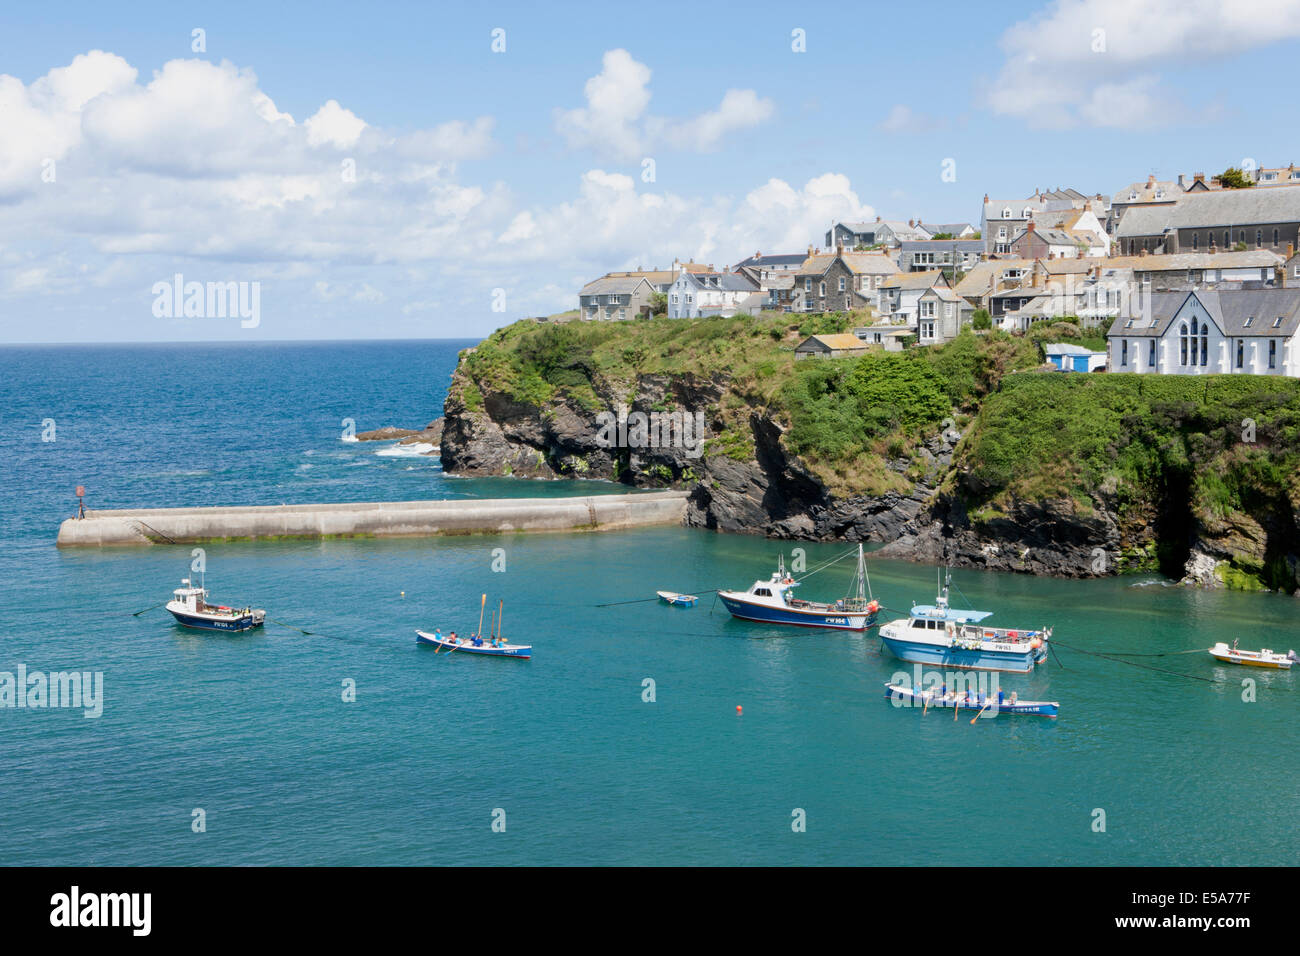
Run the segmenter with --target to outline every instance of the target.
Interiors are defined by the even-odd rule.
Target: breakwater
[[[113,510],[88,510],[84,518],[68,518],[60,527],[57,542],[60,547],[173,544],[220,540],[252,540],[268,538],[400,537],[512,532],[608,530],[681,523],[686,511],[686,492],[664,492],[582,497],[423,501]]]

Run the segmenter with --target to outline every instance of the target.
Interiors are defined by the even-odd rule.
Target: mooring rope
[[[1128,660],[1116,655],[1086,650],[1068,645],[1054,639],[1049,644],[1057,644],[1070,650],[1083,654],[1139,668],[1183,678],[1209,683],[1228,683],[1228,681],[1180,672]]]

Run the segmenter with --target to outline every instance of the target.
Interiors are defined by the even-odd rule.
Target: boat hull
[[[1256,667],[1270,669],[1289,669],[1292,665],[1291,660],[1265,660],[1236,657],[1230,654],[1222,654],[1211,651],[1212,656],[1221,662],[1244,666]]]
[[[698,601],[698,596],[680,594],[669,592],[657,592],[659,599],[663,602],[670,605],[680,607],[693,607]]]
[[[951,695],[945,699],[932,692],[915,691],[911,688],[886,683],[884,695],[887,699],[900,702],[908,706],[924,709],[936,708],[943,709],[969,710],[976,713],[982,711],[989,713],[1056,718],[1059,714],[1059,703],[1046,701],[1012,701],[1005,699],[1000,704],[995,700],[986,700],[982,703]]]
[[[169,609],[178,624],[191,629],[235,633],[246,631],[263,625],[264,619],[251,613],[235,618],[215,618]]]
[[[985,648],[970,648],[912,641],[888,636],[882,631],[881,635],[883,643],[894,656],[905,662],[926,664],[953,669],[993,671],[1015,673],[1030,673],[1038,663],[1045,659],[1047,651],[1046,644],[1024,651],[998,651]]]
[[[741,599],[738,595],[719,592],[719,597],[732,615],[741,619],[764,623],[821,628],[863,631],[875,624],[876,617],[875,613],[809,609],[803,609],[787,606],[779,607]]]
[[[532,647],[528,645],[512,645],[508,644],[495,647],[487,643],[476,645],[469,641],[456,642],[444,637],[416,630],[417,643],[438,647],[459,652],[487,656],[508,657],[520,659],[530,659]]]

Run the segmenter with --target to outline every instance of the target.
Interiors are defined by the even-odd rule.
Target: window
[[[1256,247],[1260,247],[1262,244],[1262,229],[1256,228],[1255,243]]]
[[[678,295],[675,293],[671,295],[670,300],[674,304],[678,302]]]
[[[1032,208],[1027,206],[1023,211],[1022,218],[1027,220],[1031,218],[1033,213]]]
[[[935,337],[934,333],[935,325],[933,321],[929,321],[920,323],[920,337],[926,339],[932,339]]]
[[[1179,337],[1180,343],[1180,365],[1185,367],[1188,363],[1188,328],[1185,322],[1180,325]]]
[[[1276,368],[1276,340],[1270,340],[1269,345],[1269,359],[1268,366],[1271,370]]]
[[[1273,328],[1279,328],[1283,321],[1283,316],[1278,316],[1274,321],[1272,325]]]
[[[1121,344],[1122,348],[1121,355],[1121,366],[1128,366],[1128,340],[1122,340]]]
[[[1253,316],[1248,316],[1243,324],[1243,328],[1249,328],[1253,325],[1254,318]]]
[[[997,236],[998,240],[1006,240],[1007,236],[1007,231],[1006,227],[999,227]]]
[[[1208,324],[1201,326],[1200,367],[1208,367]]]
[[[1279,230],[1275,227],[1272,233],[1272,245],[1277,247],[1279,240]]]
[[[926,317],[933,317],[935,314],[935,303],[932,301],[924,301],[920,303],[920,315]]]
[[[1192,247],[1195,251],[1198,247],[1198,235],[1195,233],[1193,233],[1192,238]]]
[[[1237,342],[1236,359],[1236,369],[1243,369],[1244,359],[1244,340],[1239,338]]]
[[[1225,249],[1230,246],[1230,230],[1224,229],[1224,243]]]
[[[953,303],[947,303],[945,307],[945,316],[948,318],[952,318],[953,314]]]
[[[825,297],[826,292],[826,285],[825,281],[819,282],[819,296]]]
[[[804,281],[804,288],[805,292],[812,292],[812,282],[811,278],[806,278]]]
[[[842,292],[846,291],[846,281],[845,277],[840,277],[838,280],[838,291]]]
[[[1003,209],[1002,214],[1002,219],[1011,219],[1012,216],[1011,209],[1008,207]]]

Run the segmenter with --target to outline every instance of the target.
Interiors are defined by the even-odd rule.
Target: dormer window
[[[1249,316],[1245,321],[1243,325],[1244,328],[1251,328],[1254,318],[1253,316]]]
[[[1033,211],[1031,207],[1025,207],[1022,218],[1027,219],[1031,218]]]
[[[1011,209],[1008,207],[1003,210],[1002,214],[1002,218],[1007,219],[1012,218],[1012,214]]]
[[[1131,191],[1128,198],[1132,201],[1137,199],[1137,195],[1136,191]]]
[[[1275,328],[1279,328],[1283,321],[1283,317],[1279,315],[1275,320],[1272,327]]]

